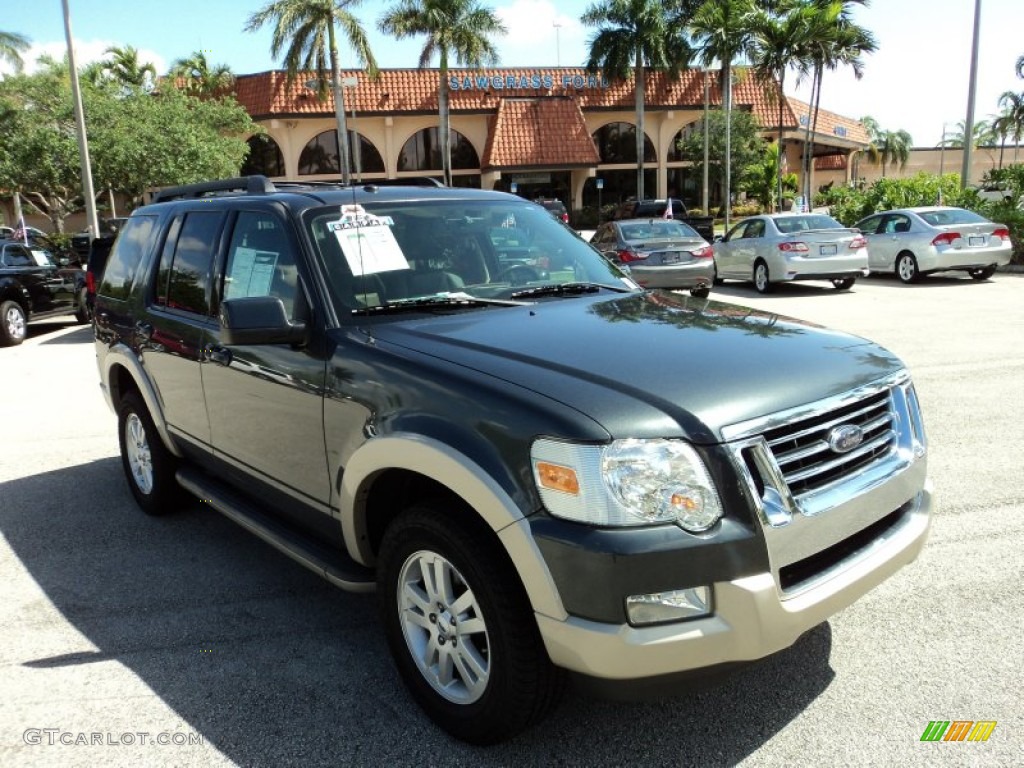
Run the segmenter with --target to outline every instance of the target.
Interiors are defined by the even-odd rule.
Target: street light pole
[[[79,147],[82,178],[82,191],[86,208],[87,222],[91,237],[99,237],[99,231],[93,183],[80,87],[75,57],[68,0],[62,0],[72,93],[73,97],[77,138]]]
[[[963,159],[961,173],[961,189],[965,188],[970,176],[972,160],[974,116],[977,81],[978,55],[980,31],[981,0],[976,0],[975,5],[972,53],[970,72],[967,112],[964,129],[964,140]]]
[[[703,69],[703,161],[702,184],[702,199],[703,215],[708,217],[709,211],[709,127],[708,123],[709,99],[708,69],[705,65]]]
[[[556,65],[560,68],[560,29],[562,25],[559,21],[554,21],[553,26],[555,30],[556,38]]]

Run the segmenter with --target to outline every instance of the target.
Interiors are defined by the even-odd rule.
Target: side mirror
[[[724,235],[716,234],[713,239],[713,243],[717,243],[724,242],[726,237],[722,236]]]
[[[222,341],[225,345],[296,344],[305,343],[307,328],[305,322],[294,322],[290,321],[281,298],[266,296],[257,296],[223,300],[220,309],[220,321]]]

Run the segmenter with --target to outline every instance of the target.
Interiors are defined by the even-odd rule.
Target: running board
[[[187,466],[177,470],[176,479],[183,488],[208,503],[218,511],[294,560],[342,589],[352,592],[372,592],[375,587],[375,575],[373,570],[357,563],[341,550],[335,550],[316,540],[306,536],[270,516],[225,484],[196,468]]]

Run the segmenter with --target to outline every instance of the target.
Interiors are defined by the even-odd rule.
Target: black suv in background
[[[96,352],[101,385],[117,417],[121,456],[129,488],[142,509],[154,515],[178,509],[184,488],[344,590],[376,590],[384,635],[410,694],[436,722],[458,738],[477,743],[498,742],[541,720],[557,700],[568,673],[605,692],[678,686],[682,674],[757,659],[782,649],[914,559],[926,540],[930,507],[925,437],[914,388],[900,360],[871,342],[761,312],[664,291],[646,291],[535,203],[501,192],[451,188],[281,183],[250,177],[166,190],[132,214],[115,243],[96,294]]]
[[[570,220],[568,212],[563,202],[558,199],[550,199],[538,198],[535,202],[545,208],[550,214],[564,223],[568,224]]]
[[[88,322],[83,309],[85,274],[80,268],[61,267],[54,263],[49,252],[39,247],[27,245],[20,241],[0,239],[0,346],[11,346],[21,344],[27,336],[28,322],[74,314],[79,322]]]

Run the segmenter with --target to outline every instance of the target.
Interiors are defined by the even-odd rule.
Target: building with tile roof
[[[636,193],[635,105],[633,79],[613,82],[580,68],[490,68],[478,70],[451,69],[448,77],[454,184],[510,190],[526,197],[558,197],[572,210],[597,203],[599,178],[606,204]],[[348,127],[352,133],[353,173],[358,180],[442,175],[437,132],[439,69],[388,69],[371,80],[364,71],[342,71]],[[238,76],[234,94],[267,135],[250,139],[253,150],[243,172],[288,179],[335,179],[339,173],[333,98],[319,100],[315,82],[301,76],[290,81],[282,70]],[[706,84],[709,107],[721,107],[716,74],[693,70],[673,79],[663,72],[648,72],[645,97],[645,189],[649,197],[681,196],[692,208],[700,205],[700,182],[674,146],[703,114]],[[782,98],[777,84],[740,68],[734,87],[734,104],[755,114],[767,140],[775,140],[781,123],[788,168],[800,169],[809,106],[794,99]],[[860,122],[821,110],[815,140],[816,169],[849,179],[850,155],[867,147],[867,135]]]

